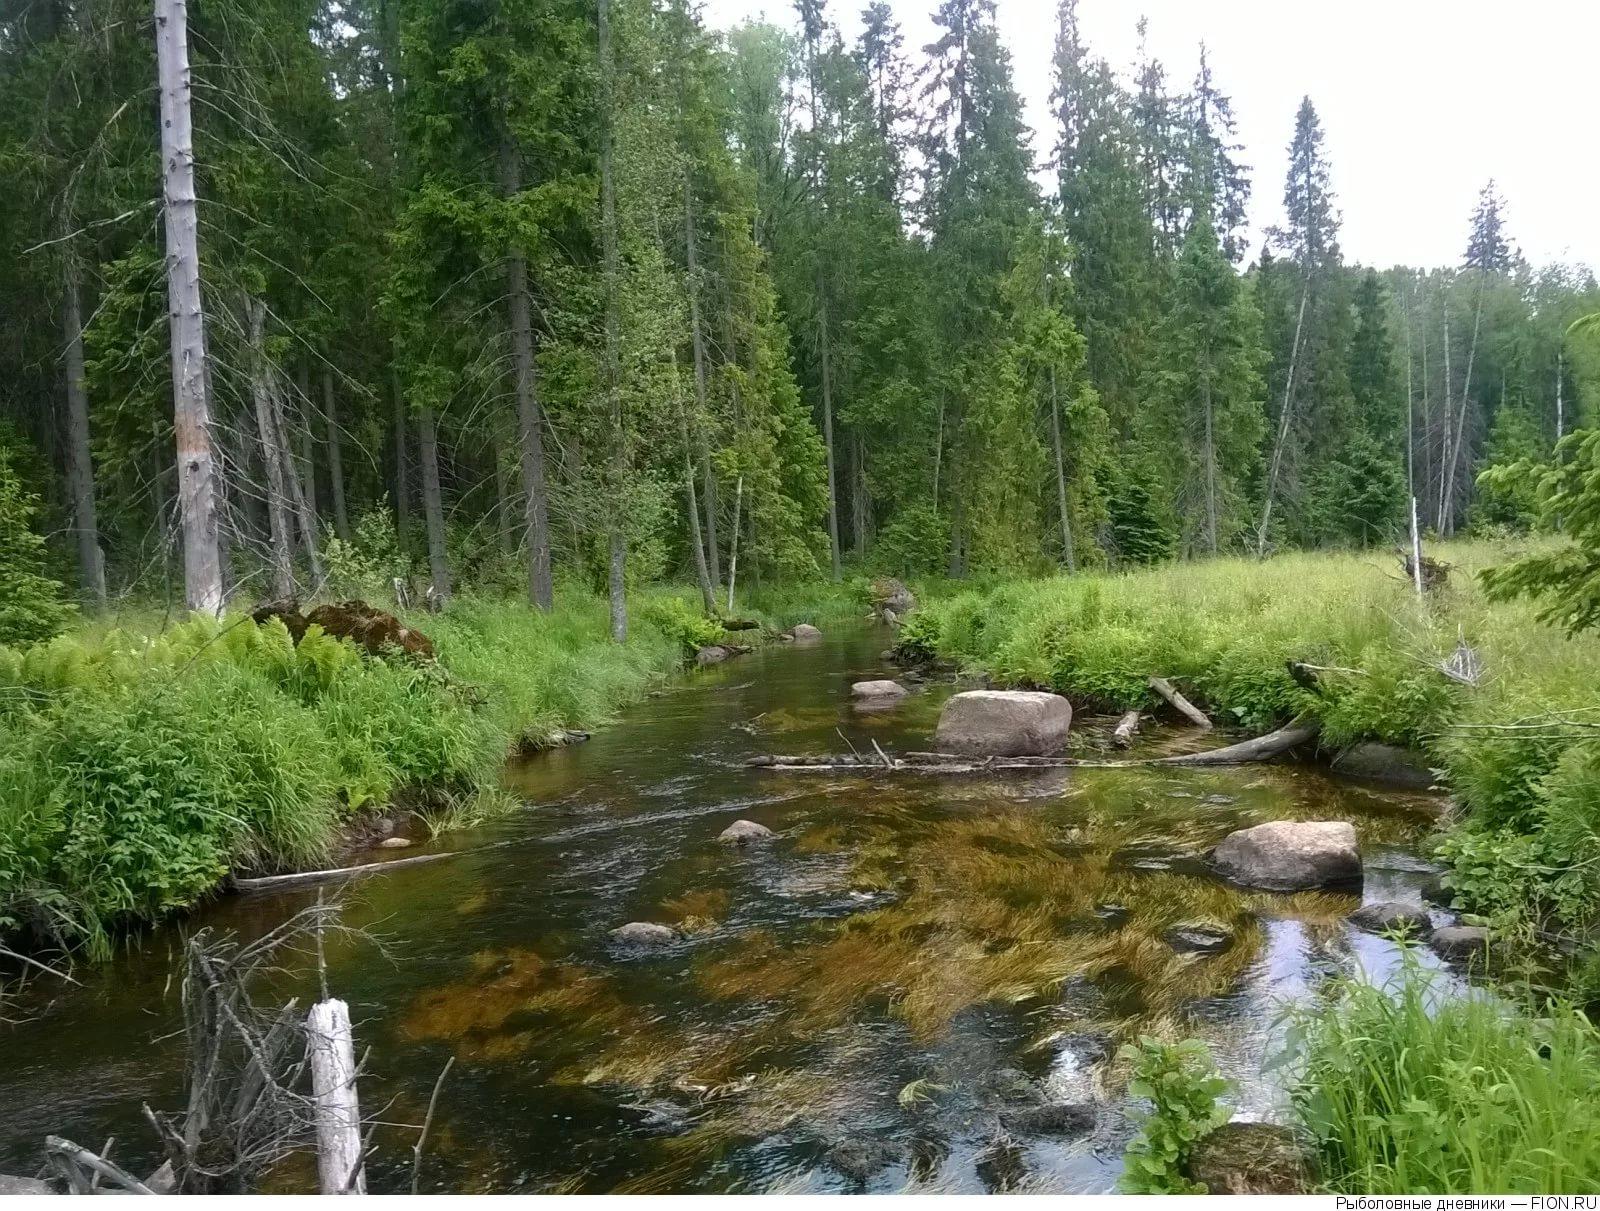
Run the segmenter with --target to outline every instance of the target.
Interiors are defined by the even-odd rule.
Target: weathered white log
[[[1137,710],[1130,710],[1123,715],[1113,731],[1112,742],[1116,747],[1125,748],[1131,745],[1133,737],[1139,729],[1141,718],[1141,712]]]
[[[148,1186],[110,1161],[60,1136],[48,1135],[45,1142],[47,1155],[67,1179],[74,1193],[91,1193],[95,1182],[83,1180],[82,1173],[86,1171],[111,1182],[131,1194],[150,1195],[155,1194]]]
[[[330,879],[359,876],[389,871],[393,869],[457,856],[457,851],[422,855],[339,868],[235,879],[234,886],[238,891],[259,891]]]
[[[361,1121],[356,1088],[356,1065],[348,1006],[342,1000],[330,999],[314,1004],[306,1020],[316,1119],[319,1185],[323,1195],[366,1194],[362,1154]]]
[[[1199,728],[1210,729],[1213,725],[1210,719],[1181,694],[1172,684],[1163,678],[1151,676],[1147,684],[1171,705]]]
[[[1313,723],[1294,723],[1263,736],[1218,749],[1153,759],[1145,764],[1191,766],[1243,764],[1266,760],[1314,740],[1319,732],[1318,724]]]

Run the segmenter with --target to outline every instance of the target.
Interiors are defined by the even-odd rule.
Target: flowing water
[[[470,853],[357,881],[344,889],[345,919],[382,939],[330,942],[328,983],[351,1004],[359,1047],[372,1049],[360,1090],[365,1108],[393,1124],[420,1123],[437,1073],[456,1056],[435,1120],[423,1189],[467,1191],[646,1191],[1110,1189],[1132,1128],[1113,1045],[1147,1029],[1176,1030],[1206,1039],[1246,1118],[1281,1112],[1281,1077],[1261,1073],[1285,1003],[1308,1000],[1331,974],[1392,967],[1394,947],[1345,924],[1358,896],[1249,894],[1209,878],[1199,857],[1232,829],[1274,818],[1352,820],[1366,860],[1365,900],[1416,899],[1429,816],[1426,800],[1375,791],[1304,768],[1054,770],[976,777],[748,770],[751,753],[926,749],[947,685],[927,685],[889,713],[853,713],[850,682],[880,675],[885,632],[857,626],[810,648],[775,647],[677,681],[586,744],[541,755],[508,772],[528,810],[430,845]],[[181,931],[166,929],[47,1000],[16,1006],[33,1018],[0,1034],[0,1170],[31,1173],[47,1131],[93,1146],[115,1134],[117,1159],[136,1171],[159,1160],[138,1106],[181,1107],[183,1060],[174,958]],[[224,898],[186,923],[259,933],[316,897],[306,890]],[[409,1189],[413,1130],[378,1127],[368,1180],[376,1191]],[[678,925],[682,939],[660,951],[634,954],[613,944],[608,931],[635,919]],[[1064,1137],[1023,1113],[1030,1105],[1086,1102],[1097,1106],[1092,1130]],[[1188,923],[1231,935],[1221,953],[1180,953],[1167,934]],[[716,836],[741,817],[775,829],[776,842],[738,850]],[[310,1169],[292,1164],[272,1177],[277,1189],[309,1188]],[[1146,749],[1185,740],[1177,731],[1143,740]],[[1094,734],[1081,720],[1075,750]]]

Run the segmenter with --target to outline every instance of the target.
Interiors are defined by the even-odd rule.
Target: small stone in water
[[[1218,953],[1227,949],[1233,942],[1233,935],[1225,928],[1205,923],[1195,923],[1176,926],[1166,931],[1163,936],[1170,947],[1180,953]]]
[[[1002,1122],[1008,1130],[1026,1134],[1069,1135],[1083,1134],[1093,1129],[1096,1118],[1094,1107],[1087,1103],[1032,1106],[1002,1114]]]
[[[855,1182],[864,1182],[900,1159],[901,1153],[898,1147],[885,1141],[867,1138],[850,1140],[838,1144],[828,1153],[828,1161],[841,1175]]]
[[[1443,957],[1450,960],[1464,960],[1480,956],[1486,951],[1489,940],[1489,931],[1483,927],[1457,925],[1441,928],[1433,932],[1431,943],[1434,950]]]
[[[413,845],[413,842],[408,838],[397,836],[392,836],[383,840],[379,843],[378,848],[387,849],[396,849],[407,848]]]
[[[727,844],[741,845],[772,840],[776,835],[773,831],[758,823],[742,819],[734,822],[719,834],[718,840]]]
[[[630,946],[647,947],[656,947],[670,944],[677,940],[677,934],[670,927],[656,923],[640,922],[631,922],[610,931],[610,936],[616,941]]]
[[[1352,913],[1349,919],[1352,924],[1362,929],[1378,933],[1405,931],[1417,936],[1426,937],[1432,930],[1431,921],[1426,911],[1419,906],[1390,901],[1365,905]]]

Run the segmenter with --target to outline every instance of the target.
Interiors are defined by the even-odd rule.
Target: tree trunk
[[[703,538],[698,501],[696,496],[695,479],[688,425],[683,411],[681,390],[678,390],[680,435],[683,442],[686,500],[693,560],[704,611],[709,615],[715,614],[715,587],[710,577]],[[674,351],[673,362],[674,383],[678,384],[676,356]]]
[[[739,536],[740,532],[740,514],[742,502],[742,475],[736,482],[736,492],[732,526],[727,601],[727,614],[732,615],[734,611]]]
[[[1556,442],[1559,443],[1564,435],[1563,392],[1564,366],[1564,350],[1558,346],[1556,372],[1555,413],[1555,430]]]
[[[269,526],[269,566],[272,596],[279,601],[293,596],[292,532],[284,470],[285,456],[276,427],[276,416],[272,401],[271,371],[264,346],[265,304],[246,294],[243,301],[250,354],[250,388],[256,424],[259,454],[264,475],[266,503]]]
[[[67,484],[72,510],[81,585],[95,611],[105,609],[107,594],[103,556],[99,543],[82,328],[77,264],[69,249],[66,256],[63,298],[63,322],[65,342],[65,385],[67,409]]]
[[[342,435],[337,413],[337,406],[332,369],[325,367],[323,374],[323,392],[328,454],[330,494],[336,534],[346,542],[351,540],[342,458]]]
[[[309,498],[290,444],[280,377],[268,366],[268,381],[279,453],[282,460],[289,498],[297,521],[301,542],[307,557],[313,589],[320,588],[323,579],[319,550],[314,505]]]
[[[318,1144],[319,1191],[324,1195],[364,1195],[367,1190],[363,1162],[362,1124],[356,1087],[357,1071],[349,1012],[345,1001],[330,999],[315,1003],[307,1017],[306,1029]]]
[[[703,536],[698,513],[692,519],[692,530],[696,543],[697,574],[703,570],[709,581],[709,602],[714,605],[716,590],[721,581],[715,510],[716,497],[708,442],[705,435],[708,422],[706,343],[700,308],[697,234],[694,213],[692,177],[686,170],[684,178],[684,228],[686,251],[687,289],[690,313],[696,412],[693,425],[684,427],[686,446],[692,433],[699,446],[699,460],[704,480],[705,527]],[[691,510],[695,508],[695,494],[691,469],[688,490]]]
[[[1218,552],[1218,531],[1217,472],[1214,433],[1213,399],[1212,395],[1209,341],[1205,353],[1207,361],[1203,371],[1203,397],[1204,443],[1203,454],[1205,474],[1206,520],[1208,551],[1214,557]]]
[[[435,417],[431,408],[423,407],[418,414],[419,445],[424,512],[426,525],[428,553],[434,603],[441,606],[449,600],[452,590],[448,563]]]
[[[1075,573],[1075,547],[1070,517],[1056,373],[1052,365],[1049,374],[1054,462],[1059,518],[1062,534],[1064,565],[1069,573]]]
[[[1415,511],[1414,424],[1414,400],[1412,334],[1412,308],[1414,301],[1414,286],[1404,304],[1406,375],[1406,445],[1407,491],[1413,502],[1413,515]]]
[[[200,272],[186,0],[154,0],[161,124],[160,128],[175,438],[185,570],[185,603],[190,610],[220,616],[223,604],[222,577],[218,532],[217,495],[206,371],[206,346]]]
[[[821,378],[828,495],[828,518],[832,580],[838,582],[842,575],[839,536],[832,397],[830,344],[828,324],[828,308],[825,298],[820,298],[822,287],[819,279],[819,333],[821,364]]]
[[[1469,347],[1469,356],[1466,366],[1460,408],[1456,417],[1454,443],[1450,450],[1446,512],[1446,534],[1453,534],[1455,526],[1456,475],[1462,455],[1469,408],[1470,387],[1475,360],[1475,353],[1481,326],[1483,284],[1480,279],[1475,307],[1473,332]]]
[[[509,312],[520,445],[520,464],[524,503],[524,521],[528,546],[528,589],[530,602],[543,611],[552,609],[553,593],[545,466],[543,448],[543,420],[535,361],[526,257],[519,242],[511,244],[506,259]],[[501,139],[499,155],[502,194],[509,199],[521,191],[521,150],[509,133]]]
[[[597,0],[597,43],[601,98],[600,150],[602,251],[604,268],[605,324],[604,379],[612,430],[609,536],[609,592],[612,641],[625,642],[628,630],[625,593],[627,544],[625,521],[628,469],[627,445],[620,387],[620,270],[613,162],[615,111],[614,78],[610,37],[610,0]]]
[[[398,539],[403,552],[410,552],[410,483],[406,435],[407,427],[407,412],[401,387],[398,370],[391,370],[393,402],[394,506]]]
[[[851,468],[852,535],[855,554],[858,560],[864,559],[868,544],[869,510],[866,470],[866,445],[859,433],[852,433],[850,438]]]
[[[1271,456],[1257,543],[1257,558],[1263,558],[1265,554],[1272,508],[1282,459],[1289,435],[1295,374],[1310,286],[1310,276],[1308,272],[1303,283],[1302,296],[1299,306],[1287,374],[1279,424]]]
[[[1443,379],[1441,416],[1442,420],[1442,433],[1438,464],[1439,485],[1436,495],[1435,518],[1435,528],[1439,535],[1445,534],[1445,500],[1448,475],[1447,465],[1451,442],[1450,438],[1453,388],[1450,361],[1451,348],[1448,303],[1448,296],[1445,295],[1443,315]]]
[[[316,469],[315,446],[315,427],[312,422],[313,414],[310,392],[309,372],[303,362],[296,371],[296,406],[289,413],[299,412],[301,419],[299,460],[296,467],[300,477],[306,506],[314,522],[320,514]]]

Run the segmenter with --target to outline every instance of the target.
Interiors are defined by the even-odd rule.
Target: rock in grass
[[[1204,921],[1177,925],[1165,931],[1162,937],[1176,953],[1190,953],[1213,954],[1227,950],[1233,943],[1233,935],[1228,929]]]
[[[1097,904],[1093,910],[1093,916],[1101,923],[1112,929],[1120,929],[1131,917],[1131,911],[1123,904],[1111,902]]]
[[[859,701],[880,702],[897,700],[905,696],[907,692],[906,688],[893,680],[882,679],[855,682],[852,686],[852,697]]]
[[[1089,1103],[1067,1104],[1049,1104],[1025,1107],[1002,1114],[1001,1121],[1008,1131],[1023,1134],[1062,1136],[1087,1134],[1095,1127],[1096,1109]]]
[[[1193,1146],[1185,1167],[1188,1177],[1214,1195],[1307,1194],[1312,1182],[1312,1167],[1307,1151],[1289,1128],[1258,1122],[1231,1122],[1207,1134]]]
[[[854,1182],[864,1182],[901,1159],[901,1150],[890,1142],[869,1138],[859,1138],[842,1142],[831,1149],[827,1158],[830,1165],[843,1176]]]
[[[411,847],[413,845],[413,841],[407,838],[399,836],[390,836],[379,842],[378,848],[385,849],[399,849]]]
[[[813,642],[822,639],[822,632],[816,627],[810,624],[800,623],[791,628],[789,634],[796,642]]]
[[[1454,961],[1465,961],[1486,954],[1489,941],[1489,931],[1483,927],[1455,925],[1441,928],[1432,932],[1431,943],[1433,949],[1443,958]]]
[[[1212,864],[1221,875],[1240,885],[1270,890],[1288,891],[1360,884],[1362,868],[1355,832],[1350,823],[1339,821],[1296,822],[1275,821],[1230,833],[1212,852]]]
[[[741,845],[771,841],[776,835],[772,830],[756,822],[742,819],[732,823],[718,835],[718,840],[726,844]]]
[[[1432,923],[1426,911],[1419,906],[1390,901],[1361,906],[1349,918],[1350,923],[1366,931],[1382,934],[1404,932],[1416,937],[1427,937],[1432,931]]]
[[[977,690],[955,694],[945,703],[936,729],[936,745],[939,751],[974,756],[1044,756],[1056,754],[1065,746],[1073,715],[1067,699],[1048,692]]]
[[[610,935],[613,940],[624,945],[641,949],[650,948],[657,948],[671,944],[677,940],[678,934],[670,927],[656,923],[640,922],[631,922],[610,931]]]

